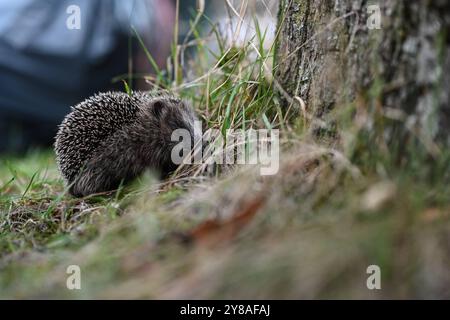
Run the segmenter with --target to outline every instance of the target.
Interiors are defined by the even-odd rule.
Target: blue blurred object
[[[51,143],[58,123],[70,111],[69,107],[96,92],[112,89],[123,89],[123,83],[112,84],[111,78],[128,72],[128,40],[131,24],[140,32],[152,30],[152,15],[154,11],[152,0],[0,0],[0,151],[21,151],[30,145]],[[79,7],[80,29],[70,29],[66,23],[73,13],[69,7],[74,5]]]

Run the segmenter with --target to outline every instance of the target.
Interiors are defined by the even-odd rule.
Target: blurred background
[[[208,1],[184,0],[179,2],[179,15],[177,21],[176,0],[20,0],[13,1],[0,0],[0,153],[22,153],[33,147],[51,147],[59,123],[71,107],[96,92],[111,90],[124,90],[125,79],[130,88],[144,90],[149,88],[149,83],[143,80],[144,76],[151,76],[155,71],[145,51],[146,47],[158,69],[166,70],[174,41],[185,44],[183,59],[196,54],[188,42],[193,38],[192,29],[193,22],[201,33],[208,25],[208,18],[200,17],[199,12],[214,19],[222,32],[231,38],[244,40],[249,35],[245,23],[238,30],[231,24],[240,22],[224,18],[234,15],[223,0]],[[266,3],[275,3],[276,1],[260,2],[252,2],[264,14],[260,17],[272,15]],[[275,28],[275,19],[265,22]],[[176,27],[177,39],[173,39]]]
[[[58,125],[71,106],[96,92],[108,90],[123,90],[123,84],[120,80],[120,76],[129,73],[150,72],[148,65],[143,63],[142,54],[143,50],[136,40],[135,33],[139,34],[159,66],[163,67],[171,47],[175,17],[175,0],[69,0],[52,0],[48,1],[34,0],[19,0],[17,1],[0,1],[0,153],[15,153],[25,151],[31,147],[42,146],[51,146]],[[189,19],[189,8],[195,9],[195,1],[182,1],[182,19]]]

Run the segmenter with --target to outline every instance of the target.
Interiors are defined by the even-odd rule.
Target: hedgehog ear
[[[163,114],[164,114],[168,107],[166,102],[162,100],[157,100],[153,103],[152,107],[152,111],[156,118],[161,118]]]

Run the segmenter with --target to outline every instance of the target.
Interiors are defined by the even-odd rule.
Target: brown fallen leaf
[[[198,244],[210,246],[213,246],[223,242],[228,241],[236,236],[243,227],[248,224],[265,202],[265,196],[260,195],[244,203],[240,209],[240,210],[233,214],[231,218],[224,221],[219,219],[213,219],[205,221],[191,231],[188,235],[188,237]]]
[[[422,221],[431,223],[441,219],[448,218],[450,215],[450,208],[446,210],[442,210],[438,208],[428,208],[423,212],[422,217]]]

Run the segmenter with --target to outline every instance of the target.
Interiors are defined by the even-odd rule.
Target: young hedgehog
[[[172,149],[178,142],[170,141],[173,130],[181,128],[187,129],[190,133],[192,146],[195,139],[194,122],[197,118],[193,110],[185,102],[170,94],[153,95],[142,92],[133,92],[131,96],[125,93],[117,92],[107,92],[95,95],[73,107],[60,126],[56,136],[55,149],[58,167],[67,184],[72,195],[79,197],[101,192],[110,191],[118,188],[122,181],[127,183],[148,168],[158,171],[164,178],[178,167],[171,160]]]

